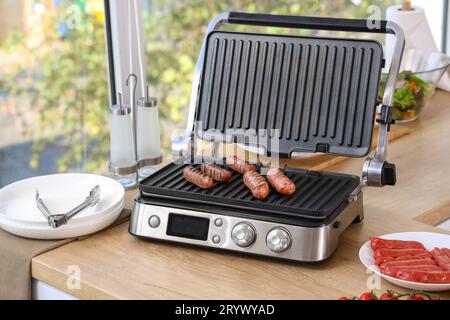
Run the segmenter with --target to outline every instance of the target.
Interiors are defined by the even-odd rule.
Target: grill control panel
[[[337,229],[332,227],[337,221],[333,220],[322,226],[308,227],[291,225],[227,215],[181,208],[175,208],[143,203],[136,201],[130,225],[130,232],[138,236],[156,239],[235,251],[300,261],[319,261],[328,257],[337,246],[338,238],[344,227],[352,222],[357,214],[362,211],[362,198],[358,197],[356,201],[349,204],[345,210],[339,215],[339,223],[343,226]]]

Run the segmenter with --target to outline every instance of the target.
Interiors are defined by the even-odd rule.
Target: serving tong
[[[70,219],[77,214],[83,211],[88,207],[92,207],[99,203],[100,197],[100,187],[101,186],[97,185],[90,190],[89,194],[83,202],[72,209],[66,213],[62,214],[52,214],[47,207],[43,201],[40,197],[38,188],[36,188],[36,194],[35,198],[37,207],[47,220],[49,225],[53,228],[57,228],[65,224],[67,224]]]

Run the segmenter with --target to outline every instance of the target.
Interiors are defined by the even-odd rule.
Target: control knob
[[[254,228],[251,224],[244,222],[242,222],[235,225],[232,230],[231,237],[235,244],[241,247],[247,247],[251,245],[255,241],[256,237],[256,233]]]
[[[266,246],[272,251],[277,253],[281,253],[285,251],[290,247],[291,243],[291,237],[289,233],[286,229],[279,227],[275,227],[277,228],[274,228],[270,231],[269,232],[266,237]]]

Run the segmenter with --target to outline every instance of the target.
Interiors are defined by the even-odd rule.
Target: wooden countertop
[[[107,298],[132,299],[335,299],[344,295],[356,295],[367,290],[368,273],[358,260],[359,247],[370,237],[392,232],[409,231],[432,231],[450,234],[450,233],[412,219],[418,215],[450,200],[450,93],[437,92],[423,112],[419,121],[405,125],[411,129],[411,134],[390,143],[388,160],[397,164],[398,183],[395,187],[367,188],[364,193],[365,219],[363,223],[350,226],[343,235],[338,249],[327,261],[315,264],[293,263],[225,252],[138,239],[127,233],[128,223],[124,223],[101,233],[63,246],[34,258],[32,262],[32,276],[70,294],[84,299]],[[335,166],[328,170],[361,175],[362,159],[352,159]],[[73,265],[80,267],[81,289],[69,289],[66,284],[68,279],[66,272]],[[405,291],[382,280],[380,290],[391,289],[401,292]],[[450,292],[440,293],[443,298],[450,299]]]

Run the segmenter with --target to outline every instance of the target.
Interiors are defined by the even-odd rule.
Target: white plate
[[[373,251],[371,248],[369,239],[360,249],[359,254],[361,262],[369,269],[383,278],[392,283],[399,286],[414,290],[430,291],[443,291],[450,290],[450,284],[434,284],[422,283],[407,281],[388,276],[381,273],[375,263],[373,256]],[[441,248],[450,248],[450,235],[437,233],[425,232],[404,232],[402,233],[394,233],[380,236],[380,238],[392,240],[409,240],[421,242],[427,250],[431,250],[436,247]]]
[[[47,221],[37,207],[35,201],[35,196],[36,188],[39,188],[40,194],[50,211],[55,214],[60,213],[65,213],[79,204],[87,197],[90,190],[96,185],[100,185],[100,202],[95,206],[87,209],[73,217],[71,221],[73,224],[106,214],[123,200],[124,196],[124,188],[116,181],[107,177],[96,175],[76,173],[71,173],[67,174],[59,174],[35,177],[16,182],[5,187],[0,190],[0,217],[16,222],[31,223],[37,226],[43,226],[47,225]]]
[[[124,207],[124,199],[121,202],[109,210],[102,216],[91,217],[90,219],[74,224],[72,218],[67,224],[55,229],[47,225],[43,226],[37,226],[32,224],[28,224],[3,218],[0,218],[0,227],[10,233],[27,238],[48,240],[53,239],[63,239],[84,236],[101,230],[112,224],[120,215]]]
[[[116,212],[119,208],[123,209],[125,200],[123,198],[119,203],[108,209],[103,211],[101,215],[96,215],[87,217],[82,220],[77,220],[73,218],[69,220],[70,222],[70,227],[69,227],[67,223],[65,228],[70,228],[76,226],[94,223],[99,220],[107,218],[111,213]],[[19,225],[26,229],[37,229],[41,230],[51,228],[46,220],[44,223],[33,222],[29,222],[18,220],[10,219],[6,216],[0,215],[0,225],[6,225],[10,224],[18,226]]]

